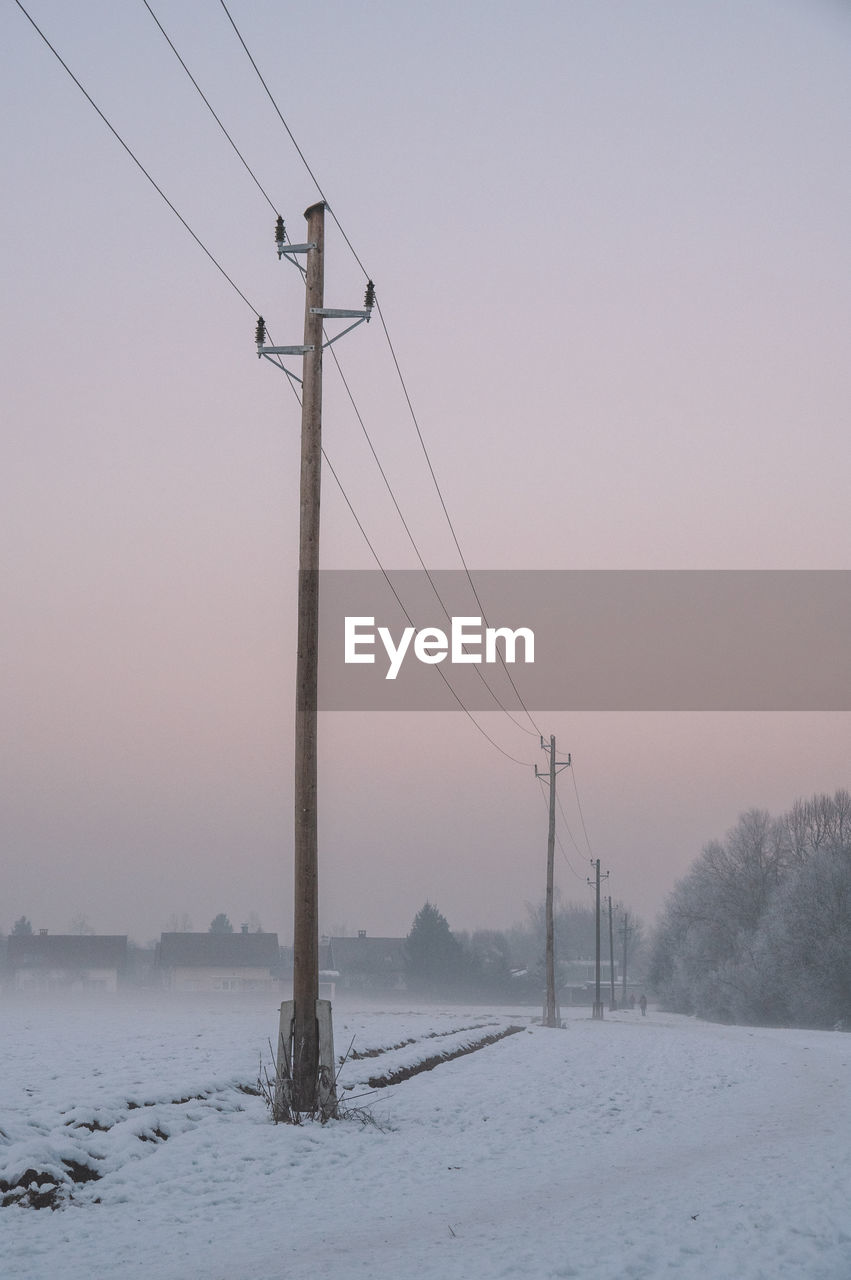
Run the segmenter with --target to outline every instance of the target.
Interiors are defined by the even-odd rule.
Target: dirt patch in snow
[[[411,1066],[400,1068],[383,1076],[372,1076],[368,1082],[370,1088],[379,1089],[405,1081],[422,1072],[431,1070],[439,1065],[478,1051],[483,1048],[493,1044],[506,1037],[523,1031],[527,1028],[519,1026],[511,1026],[466,1046],[440,1054],[433,1055]]]

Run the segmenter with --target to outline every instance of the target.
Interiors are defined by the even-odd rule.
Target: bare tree
[[[186,912],[179,915],[173,911],[166,922],[164,932],[193,932],[193,927],[192,920]]]

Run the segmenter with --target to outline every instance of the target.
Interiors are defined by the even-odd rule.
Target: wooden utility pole
[[[601,997],[601,933],[600,918],[601,910],[600,887],[601,880],[600,859],[592,860],[592,864],[596,869],[595,881],[588,879],[588,883],[595,885],[596,893],[595,928],[595,997],[592,1014],[594,1019],[603,1019],[603,1003]],[[610,873],[606,872],[603,878],[607,878]]]
[[[317,1005],[319,990],[318,919],[317,761],[317,720],[322,373],[324,278],[324,201],[306,209],[309,249],[306,256],[306,279],[302,405],[295,744],[294,839],[295,878],[293,986],[294,1016],[292,1053],[293,1105],[296,1111],[312,1111],[316,1103],[319,1068]]]
[[[319,552],[321,471],[322,349],[370,318],[375,299],[373,282],[368,281],[363,310],[324,308],[324,201],[307,208],[308,241],[300,245],[288,241],[282,216],[278,215],[275,236],[279,256],[296,265],[298,256],[306,255],[304,340],[301,346],[267,345],[264,318],[258,315],[256,330],[257,356],[269,359],[291,379],[302,384],[302,397],[294,796],[294,922],[293,999],[281,1004],[275,1106],[278,1112],[322,1114],[323,1119],[336,1113],[335,1068],[330,1001],[319,1001],[318,844],[317,801],[317,711],[319,616]],[[325,319],[344,319],[352,322],[333,338],[325,338]],[[302,356],[301,379],[281,361],[281,357]]]
[[[610,1011],[616,1011],[614,962],[613,931],[612,899],[610,894],[608,900],[609,931],[610,951]]]
[[[627,1001],[627,949],[628,927],[628,914],[625,910],[623,920],[623,961],[622,984],[622,1006],[625,1006]]]
[[[560,1021],[560,1012],[556,1005],[553,901],[554,893],[554,862],[556,783],[555,762],[556,757],[555,736],[550,737],[550,780],[546,893],[545,911],[546,919],[546,994],[545,1025],[549,1027],[557,1027]]]
[[[596,859],[596,900],[595,923],[595,999],[592,1017],[601,1019],[603,1015],[603,1008],[601,999],[600,942],[600,860]]]
[[[566,762],[556,762],[556,738],[551,735],[548,749],[541,737],[541,748],[549,753],[548,783],[550,788],[549,797],[549,807],[547,869],[545,911],[546,933],[546,994],[543,1021],[544,1026],[560,1027],[560,1012],[556,999],[553,904],[554,892],[554,862],[556,783],[557,773],[570,765],[570,755]],[[536,777],[548,777],[535,766]]]

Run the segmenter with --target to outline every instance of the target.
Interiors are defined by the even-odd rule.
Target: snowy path
[[[840,1034],[719,1027],[665,1015],[618,1014],[595,1024],[582,1012],[563,1032],[535,1028],[375,1094],[369,1101],[384,1130],[351,1122],[294,1129],[267,1125],[262,1101],[236,1093],[234,1082],[252,1080],[273,1019],[263,1007],[220,1006],[97,1011],[72,1019],[17,1007],[0,1009],[0,1127],[15,1143],[0,1144],[0,1163],[68,1135],[67,1119],[112,1115],[110,1132],[75,1131],[94,1156],[103,1151],[103,1178],[74,1189],[74,1203],[59,1210],[0,1209],[0,1272],[5,1280],[102,1280],[226,1280],[308,1273],[317,1280],[510,1277],[639,1280],[667,1276],[720,1280],[847,1280],[851,1273],[850,1036]],[[360,1013],[336,1011],[337,1048],[388,1046],[415,1039],[388,1059],[434,1052],[430,1031],[448,1032],[446,1044],[482,1035],[472,1024],[517,1022],[515,1010]],[[141,1143],[137,1133],[143,1119],[161,1124],[168,1141]],[[363,1059],[345,1067],[353,1086],[383,1059]],[[174,1100],[205,1091],[207,1101],[178,1104]],[[127,1098],[153,1105],[127,1113]]]

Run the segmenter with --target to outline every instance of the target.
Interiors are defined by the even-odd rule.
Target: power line
[[[19,0],[14,0],[36,31],[134,162],[206,255],[255,315],[260,314],[186,221],[97,105]],[[464,572],[485,624],[486,614],[465,558],[427,447],[380,303],[376,297],[376,308],[419,442]],[[365,277],[370,277],[289,126],[228,8],[226,0],[219,1],[271,104],[353,256]],[[372,442],[336,354],[332,349],[334,361],[361,428],[411,544],[433,590],[447,617],[448,612],[421,554]],[[146,8],[226,138],[273,212],[279,212],[197,82],[147,0],[142,0]],[[413,624],[372,545],[338,476],[323,449],[326,462],[374,558],[410,624]],[[453,696],[482,735],[505,756],[521,764],[526,764],[504,750],[483,730],[453,688],[442,670],[437,668]],[[503,655],[498,654],[509,682],[536,734],[544,736],[521,696]],[[523,728],[505,707],[478,667],[476,671],[499,707],[518,728]],[[592,852],[575,775],[572,768],[573,783],[581,823],[588,850]],[[571,841],[579,852],[559,796],[558,803]],[[563,855],[570,866],[569,860],[559,839]]]
[[[409,625],[415,625],[399,595],[348,495],[346,490],[323,445],[321,450],[323,458],[367,546]],[[506,758],[528,769],[528,763],[512,755],[501,747],[483,728],[474,717],[450,683],[441,667],[437,667],[438,674],[443,680],[461,710],[465,713],[479,733]],[[296,386],[290,380],[289,384],[298,403],[302,402]],[[348,391],[348,387],[340,369],[341,377]],[[280,359],[276,362],[283,370],[283,365]],[[358,413],[353,399],[353,406]]]
[[[259,318],[260,313],[221,265],[188,223],[103,112],[30,14],[20,0],[14,0],[36,32],[122,147],[205,254],[255,316]],[[362,534],[380,569],[410,624],[413,624],[361,523],[336,472],[323,448],[323,456]],[[524,761],[504,750],[482,727],[475,719],[451,685],[442,669],[438,668],[438,673],[444,681],[453,697],[483,737],[503,755],[524,768],[528,768],[528,762]],[[148,9],[147,0],[143,0]],[[283,368],[283,364],[279,362],[279,367]],[[156,17],[151,10],[151,17]]]
[[[567,855],[560,837],[556,829],[556,841],[564,859],[572,873],[581,881],[585,882],[585,878],[574,867]],[[537,775],[540,783],[540,791],[546,807],[549,803],[544,789],[545,785],[541,775]]]
[[[580,849],[578,845],[566,816],[561,800],[560,794],[557,792],[557,800],[563,821],[568,834],[569,838],[580,858],[584,858],[584,852]]]
[[[462,550],[441,489],[424,439],[379,300],[376,296],[376,307],[411,417],[436,491],[467,579],[483,620],[487,626],[486,615]],[[284,116],[231,14],[225,0],[219,0],[238,39],[290,140],[358,265],[367,279],[371,278],[328,200],[326,195]],[[497,651],[501,663],[520,705],[533,726],[533,730],[523,730],[535,736],[543,736],[540,728],[523,700],[502,654]]]
[[[593,861],[593,852],[589,838],[584,818],[576,779],[575,770],[571,769],[576,800],[582,827],[589,853],[591,854]]]
[[[113,135],[203,252],[255,316],[260,316],[257,310],[180,213],[87,91],[79,80],[35,21],[20,0],[14,1],[39,36],[55,57]]]
[[[232,138],[230,134],[203,91],[147,0],[143,0],[143,3],[183,69],[187,75],[224,135],[273,212],[277,215],[279,211]]]
[[[339,375],[363,433],[404,528],[429,583],[447,619],[451,616],[427,567],[399,504],[373,443],[337,355],[333,348],[329,348]],[[410,615],[403,605],[357,515],[323,447],[323,455],[360,530],[369,549],[411,626],[415,625]],[[508,758],[527,767],[526,763],[507,753],[483,730],[447,679],[441,668],[439,672],[453,696],[481,733]],[[498,706],[518,728],[524,729],[502,702],[479,668],[475,667],[476,673]],[[290,385],[300,402],[297,391],[290,378]],[[275,362],[287,373],[280,358]]]
[[[414,626],[413,622],[361,521],[323,445],[322,456],[367,546],[409,625]],[[461,710],[465,713],[479,733],[498,751],[508,759],[520,765],[524,768],[528,768],[528,763],[510,754],[495,741],[477,721],[451,684],[442,668],[437,667],[437,673],[443,680]],[[301,400],[297,389],[290,380],[289,384],[299,404]],[[352,399],[353,406],[357,414],[357,407]],[[283,368],[282,362],[278,361],[279,365]]]
[[[484,622],[487,626],[486,615],[462,550],[419,425],[417,417],[381,307],[380,301],[376,300],[376,306],[409,411],[436,491],[466,576]],[[534,734],[543,738],[543,733],[526,705],[502,655],[498,653],[513,690],[533,727]]]
[[[415,626],[364,528],[323,446],[322,455],[369,549],[410,626]],[[436,670],[460,708],[464,712],[481,735],[506,758],[520,765],[525,769],[529,767],[528,762],[514,756],[499,745],[476,720],[451,684],[442,668],[437,665]]]
[[[224,0],[219,0],[234,31],[274,109],[323,201],[337,226],[344,240],[364,275],[368,279],[368,274],[365,268],[335,213],[288,124],[230,12]]]
[[[331,350],[331,354],[364,436],[408,538],[431,587],[446,617],[450,617],[449,612],[428,569],[388,478],[344,374],[336,352]],[[204,103],[274,214],[279,212],[190,70],[187,64],[147,0],[142,0],[145,7]],[[276,111],[323,198],[324,194],[297,143],[229,11],[223,2],[224,8],[230,22]],[[533,733],[518,722],[498,696],[478,666],[475,673],[487,689],[499,709],[503,711],[516,726],[525,732]],[[386,325],[382,316],[382,325],[387,335]],[[301,264],[295,263],[299,270],[303,272]],[[513,687],[515,682],[507,671]],[[344,232],[346,243],[352,248]]]
[[[336,354],[332,347],[331,354],[344,387],[380,474],[394,505],[397,513],[423,571],[447,619],[451,621],[451,616],[434,580],[432,573],[427,566],[407,521],[402,511],[391,484],[377,453],[362,416]],[[532,732],[518,722],[501,700],[486,678],[480,667],[474,666],[475,672],[498,706],[516,726],[526,733]]]

